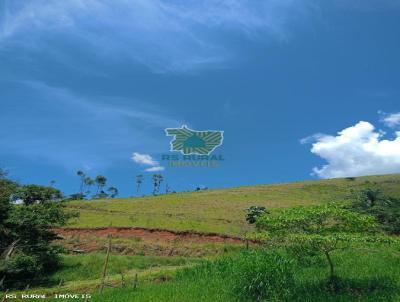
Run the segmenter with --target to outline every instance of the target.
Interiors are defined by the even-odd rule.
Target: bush
[[[256,223],[257,218],[267,213],[269,213],[265,207],[261,206],[252,206],[247,209],[246,210],[247,214],[246,215],[246,220],[249,224],[253,224]]]
[[[391,197],[385,195],[378,189],[368,188],[355,195],[354,201],[350,207],[351,209],[360,213],[374,216],[380,225],[382,230],[390,234],[399,235],[400,233],[400,199]]]
[[[294,266],[293,261],[277,253],[257,251],[251,251],[230,259],[232,266],[232,277],[234,291],[237,295],[246,299],[250,299],[258,301],[262,301],[266,299],[274,299],[281,300],[291,294],[291,291],[294,287]]]
[[[4,265],[3,269],[7,272],[7,277],[5,281],[7,285],[12,284],[13,287],[18,288],[24,287],[27,284],[31,284],[35,277],[38,277],[37,272],[43,271],[43,266],[40,261],[39,257],[32,255],[27,255],[22,253],[18,253],[8,261],[3,264]]]
[[[233,255],[224,257],[214,262],[208,261],[195,268],[188,268],[177,272],[177,280],[186,281],[190,280],[197,283],[202,282],[223,284],[220,290],[233,296],[245,300],[261,301],[268,299],[283,300],[293,293],[294,285],[294,261],[287,258],[277,252],[271,252],[263,250],[252,250],[241,252]]]

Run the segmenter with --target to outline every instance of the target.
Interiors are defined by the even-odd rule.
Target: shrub
[[[362,191],[355,195],[354,201],[350,207],[353,210],[363,214],[368,214],[374,216],[384,232],[391,234],[400,235],[400,199],[391,197],[384,195],[379,189],[369,188]]]
[[[202,282],[206,279],[206,283],[215,282],[224,284],[223,290],[228,292],[235,297],[245,300],[262,301],[266,299],[270,299],[281,300],[289,296],[294,288],[294,261],[289,259],[278,253],[262,250],[248,250],[230,256],[226,256],[216,261],[208,261],[203,263],[199,266],[178,271],[176,279],[185,281],[190,280],[197,283]]]
[[[266,299],[274,299],[281,300],[291,294],[291,289],[294,288],[294,268],[293,261],[277,253],[258,251],[251,251],[246,253],[243,253],[236,257],[230,259],[232,267],[232,275],[233,289],[236,294],[241,297],[258,301],[262,301]]]
[[[246,220],[249,224],[253,224],[256,222],[257,218],[267,213],[269,213],[264,206],[252,206],[247,209],[246,210],[247,214],[246,216]]]

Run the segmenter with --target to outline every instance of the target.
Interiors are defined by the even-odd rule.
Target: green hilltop
[[[180,231],[191,231],[242,236],[251,229],[245,222],[245,209],[253,205],[265,206],[270,209],[300,205],[309,205],[350,199],[353,192],[368,187],[379,187],[385,193],[400,198],[400,173],[391,175],[373,176],[298,182],[283,184],[276,184],[236,187],[232,188],[168,194],[156,196],[86,201],[73,201],[68,203],[68,209],[79,211],[80,217],[71,222],[70,227],[86,228],[105,227],[139,227]]]

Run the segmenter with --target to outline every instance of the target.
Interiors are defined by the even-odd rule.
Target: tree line
[[[102,175],[97,175],[94,179],[81,170],[77,170],[77,175],[80,179],[79,192],[71,195],[71,199],[84,199],[88,197],[92,194],[91,197],[96,199],[103,198],[115,198],[119,193],[118,189],[112,185],[106,189],[105,188],[107,185],[107,178]],[[94,193],[92,190],[94,186]]]
[[[93,199],[114,198],[118,196],[119,192],[118,188],[114,186],[109,186],[106,190],[107,184],[107,177],[102,175],[98,175],[93,178],[88,175],[82,170],[78,170],[76,173],[79,178],[79,188],[77,193],[71,194],[70,199],[74,200],[87,199]],[[161,194],[161,186],[165,179],[162,174],[154,174],[151,176],[152,194],[155,195]],[[135,176],[136,191],[136,195],[140,194],[140,191],[145,180],[144,174],[139,174]],[[167,183],[165,186],[165,193],[175,193]]]

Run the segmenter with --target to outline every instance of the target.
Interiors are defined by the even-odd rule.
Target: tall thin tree
[[[140,174],[136,176],[136,192],[138,193],[140,188],[143,181],[143,176],[144,175]]]
[[[160,174],[154,174],[152,178],[153,182],[153,195],[157,195],[158,192],[159,194],[160,187],[163,180],[164,179],[162,175]]]
[[[102,191],[103,187],[106,185],[107,179],[106,177],[102,175],[98,175],[98,177],[97,175],[94,181],[97,185],[97,188],[96,195],[99,194],[100,191]]]
[[[86,175],[83,171],[79,170],[78,169],[77,174],[80,178],[80,187],[79,192],[82,197],[83,197],[84,193],[83,195],[84,190],[85,180]]]

